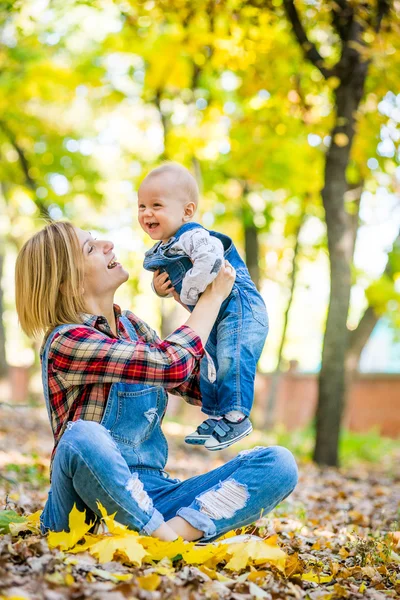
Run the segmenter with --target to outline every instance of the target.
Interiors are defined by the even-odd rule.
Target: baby
[[[154,272],[153,289],[160,297],[169,297],[173,288],[180,296],[181,302],[192,310],[200,295],[216,276],[224,260],[228,260],[236,270],[236,280],[230,296],[224,301],[206,346],[208,354],[201,360],[200,375],[200,385],[202,397],[202,411],[213,418],[208,418],[191,434],[185,437],[185,441],[190,444],[199,444],[212,451],[226,448],[251,433],[252,427],[249,417],[253,402],[256,366],[262,351],[268,331],[268,319],[265,304],[251,279],[247,268],[229,236],[213,231],[209,231],[193,220],[197,209],[199,193],[196,181],[187,169],[176,163],[166,163],[148,174],[140,186],[138,193],[138,216],[141,227],[157,243],[145,254],[144,268]]]

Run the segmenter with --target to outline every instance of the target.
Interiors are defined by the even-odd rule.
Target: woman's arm
[[[162,386],[166,389],[172,389],[184,383],[196,367],[204,353],[204,346],[217,316],[222,301],[228,296],[234,280],[234,270],[224,268],[205,292],[186,323],[175,331],[163,341],[159,340],[152,343],[141,340],[133,341],[111,338],[94,329],[83,325],[66,331],[55,337],[52,343],[49,358],[51,367],[66,385],[82,385],[94,383],[112,383],[116,382],[137,383]]]
[[[199,299],[194,309],[185,325],[190,327],[201,339],[203,346],[205,346],[219,312],[222,303],[228,296],[232,289],[235,279],[236,274],[234,269],[226,260],[217,276],[209,285]]]

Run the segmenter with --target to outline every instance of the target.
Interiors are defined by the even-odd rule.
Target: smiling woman
[[[183,481],[171,479],[165,471],[168,449],[161,427],[167,401],[167,390],[179,395],[192,404],[200,404],[199,366],[207,340],[222,303],[232,290],[235,274],[229,264],[222,267],[218,275],[202,295],[187,321],[164,340],[160,340],[154,331],[130,311],[122,311],[114,303],[114,293],[128,278],[128,273],[116,260],[111,241],[92,239],[91,234],[64,222],[50,224],[27,241],[18,256],[16,266],[16,300],[21,326],[28,335],[44,334],[41,355],[43,389],[55,443],[51,463],[51,486],[41,520],[41,532],[68,530],[68,516],[74,505],[85,511],[88,522],[99,518],[98,501],[120,522],[141,533],[169,540],[178,538],[211,540],[234,528],[249,524],[271,509],[291,492],[297,481],[297,468],[292,456],[284,447],[257,448],[230,461],[214,471]]]

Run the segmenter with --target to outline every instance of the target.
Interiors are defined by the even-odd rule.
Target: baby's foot
[[[253,429],[252,424],[248,417],[245,416],[240,422],[232,422],[224,417],[218,421],[211,436],[206,441],[204,444],[206,449],[211,451],[220,450],[226,448],[250,434]]]
[[[185,437],[185,441],[187,444],[198,445],[204,445],[206,441],[210,438],[218,422],[218,419],[209,418],[200,424],[194,432],[190,434]]]

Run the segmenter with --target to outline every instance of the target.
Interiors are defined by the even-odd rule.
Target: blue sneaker
[[[190,434],[185,437],[185,443],[193,445],[204,445],[206,441],[210,438],[219,420],[211,418],[209,418],[200,424],[194,432]]]
[[[246,417],[239,422],[232,422],[223,417],[222,419],[218,420],[211,436],[205,442],[205,448],[211,451],[220,450],[226,448],[250,434],[253,429],[252,424],[248,417]]]

